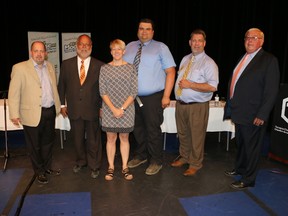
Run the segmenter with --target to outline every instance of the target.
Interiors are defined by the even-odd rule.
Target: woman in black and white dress
[[[122,161],[122,172],[125,179],[129,180],[133,179],[133,175],[130,172],[127,165],[129,157],[130,146],[129,141],[129,133],[133,131],[134,127],[135,110],[134,105],[134,100],[137,94],[138,88],[137,72],[134,65],[125,62],[122,58],[124,54],[126,45],[121,39],[115,39],[110,44],[111,53],[113,60],[107,64],[101,66],[99,82],[100,90],[100,94],[103,100],[102,107],[102,130],[106,132],[107,139],[106,150],[109,167],[104,179],[108,180],[112,180],[114,176],[114,162],[116,150],[116,141],[119,133],[120,145],[120,149]]]

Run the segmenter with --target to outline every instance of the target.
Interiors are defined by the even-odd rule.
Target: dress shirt
[[[155,93],[164,90],[165,86],[166,78],[166,74],[165,69],[176,66],[172,55],[168,47],[163,43],[155,40],[151,40],[146,42],[142,48],[141,58],[138,70],[138,96],[147,96]],[[131,42],[126,46],[126,50],[123,59],[128,62],[132,64],[139,48],[140,40]]]
[[[87,73],[89,68],[91,57],[90,55],[89,57],[84,60],[85,73],[85,77],[87,77]],[[80,77],[80,73],[81,63],[82,59],[78,56],[77,59],[78,67],[79,79]]]
[[[219,82],[218,73],[218,67],[212,58],[210,58],[204,51],[196,56],[193,63],[187,76],[187,80],[191,82],[202,83],[207,83],[213,87],[217,88]],[[191,58],[192,53],[182,58],[180,65],[178,75],[174,88],[176,100],[180,100],[187,103],[192,102],[205,102],[211,100],[212,96],[213,96],[213,92],[202,92],[196,91],[190,88],[184,88],[180,96],[177,95],[176,92],[179,86],[178,84],[180,80],[181,80],[183,76],[188,63]]]
[[[235,87],[238,80],[241,75],[247,66],[258,52],[261,48],[258,49],[258,50],[253,53],[250,53],[249,56],[241,68],[236,79],[234,87]],[[243,56],[238,63],[234,69],[233,72],[234,73],[236,68],[237,68],[240,63],[245,56],[244,54]]]
[[[41,83],[42,93],[42,99],[41,106],[47,108],[48,108],[54,105],[54,102],[52,90],[51,81],[50,79],[46,61],[44,61],[44,62],[41,68],[40,68],[38,64],[33,61],[35,70],[36,70],[39,77]]]

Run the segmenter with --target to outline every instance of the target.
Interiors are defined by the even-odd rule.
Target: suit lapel
[[[87,70],[86,78],[83,84],[84,85],[86,85],[84,84],[90,80],[93,80],[93,77],[90,76],[93,76],[93,73],[90,71],[94,71],[94,68],[95,64],[94,66],[92,58],[91,56],[88,72]],[[79,79],[79,84],[80,82],[80,77]]]
[[[263,49],[260,49],[259,51],[253,58],[246,67],[240,76],[239,79],[243,76],[244,76],[251,71],[251,67],[252,68],[258,63],[259,59],[263,52]]]
[[[53,76],[55,76],[55,74],[53,74],[54,72],[52,68],[51,68],[49,64],[47,64],[48,74],[50,82],[53,86],[54,83],[53,82],[53,79],[54,81]]]
[[[37,72],[35,68],[34,69],[34,65],[32,59],[28,60],[27,64],[28,70],[27,70],[29,74],[29,76],[36,80],[40,85],[41,83],[41,82]]]
[[[94,66],[92,62],[92,57],[90,60],[89,68],[87,72],[87,76],[84,82],[84,84],[86,80],[89,79],[90,79],[91,73],[92,70],[93,72],[93,66]]]

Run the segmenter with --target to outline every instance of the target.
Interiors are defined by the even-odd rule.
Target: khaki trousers
[[[181,158],[180,159],[181,161],[189,164],[189,168],[199,169],[202,167],[202,163],[204,156],[204,147],[209,114],[209,102],[188,104],[181,104],[177,100],[176,107],[176,113],[175,113],[177,129],[180,145],[179,150]]]

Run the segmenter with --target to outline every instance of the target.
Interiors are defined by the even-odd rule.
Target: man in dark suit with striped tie
[[[62,62],[60,73],[58,88],[61,102],[61,114],[65,117],[70,117],[72,139],[74,143],[76,152],[76,164],[73,168],[73,173],[79,173],[84,167],[88,166],[91,170],[91,177],[96,178],[98,177],[101,164],[102,151],[101,136],[101,129],[99,123],[99,115],[101,103],[101,99],[99,91],[99,80],[100,68],[104,63],[90,56],[92,51],[92,41],[90,37],[84,34],[78,37],[76,44],[77,48],[77,56],[73,57]],[[81,61],[84,61],[85,75],[85,79],[83,83],[80,82]]]

